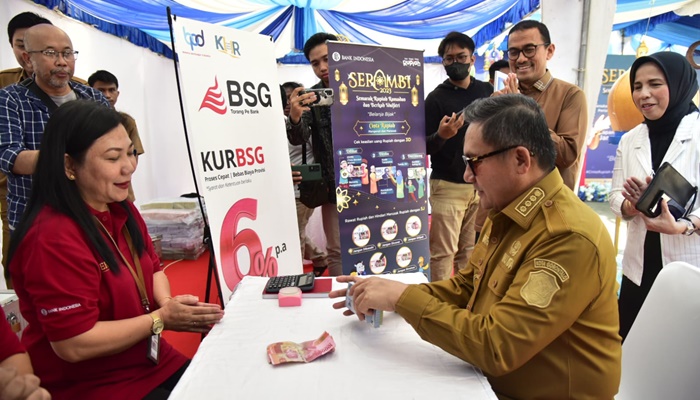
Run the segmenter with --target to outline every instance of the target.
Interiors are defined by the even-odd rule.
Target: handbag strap
[[[302,143],[302,164],[307,164],[307,160],[306,153],[307,155],[306,144],[305,139]],[[314,136],[318,136],[318,133],[316,125],[317,124],[311,123],[309,125],[311,132],[311,136],[312,143],[314,140]],[[320,113],[317,107],[311,107],[310,111],[314,116],[314,121],[320,121]]]
[[[691,212],[696,202],[698,192],[698,188],[696,185],[694,188],[694,192],[688,205],[685,210],[683,217],[687,217]]]
[[[306,142],[305,139],[302,143],[302,165],[303,165],[307,164],[306,151]]]

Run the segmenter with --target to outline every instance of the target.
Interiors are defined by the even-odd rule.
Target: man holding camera
[[[311,138],[314,158],[321,166],[322,174],[327,191],[327,202],[321,205],[323,225],[327,241],[327,257],[329,269],[329,275],[336,276],[342,274],[338,215],[334,188],[335,184],[335,178],[330,105],[320,105],[310,106],[318,100],[317,95],[310,91],[305,91],[303,87],[299,87],[292,92],[289,98],[290,109],[287,127],[287,134],[289,142],[293,145],[299,145]],[[314,74],[321,80],[312,89],[329,88],[328,49],[326,42],[330,40],[334,41],[338,40],[336,35],[325,33],[316,33],[307,40],[304,46],[304,53],[307,59],[311,64]]]

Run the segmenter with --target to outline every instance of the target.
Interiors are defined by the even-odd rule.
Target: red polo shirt
[[[105,267],[103,261],[92,248],[83,232],[72,219],[47,206],[39,214],[15,253],[10,268],[16,292],[20,300],[21,311],[28,323],[21,340],[29,352],[35,372],[54,399],[113,399],[142,398],[163,382],[186,362],[186,358],[161,338],[160,363],[156,365],[147,359],[147,339],[120,353],[75,363],[66,362],[55,354],[49,343],[74,337],[91,329],[99,321],[108,321],[132,318],[144,313],[135,281],[115,250],[115,258],[120,265],[119,274]],[[133,205],[129,204],[146,243],[146,250],[140,258],[150,303],[155,306],[153,296],[153,274],[161,269],[143,219]],[[125,257],[134,265],[128,246],[121,230],[126,222],[127,214],[119,204],[113,203],[108,212],[91,211],[112,234]],[[112,247],[111,241],[105,236],[106,242]]]

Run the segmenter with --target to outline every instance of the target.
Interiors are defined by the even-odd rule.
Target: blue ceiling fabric
[[[700,38],[700,15],[690,16],[679,15],[672,11],[665,11],[670,9],[675,10],[684,5],[688,1],[678,0],[617,0],[616,15],[636,16],[628,20],[613,25],[613,30],[621,30],[626,36],[645,35],[661,41],[667,46],[676,45],[688,47]]]
[[[382,9],[372,10],[372,3],[368,2],[366,11],[345,12],[333,9],[337,6],[342,9],[340,0],[242,0],[229,7],[250,12],[222,13],[200,10],[180,4],[177,0],[32,0],[37,3],[89,24],[103,31],[126,39],[135,44],[171,58],[173,53],[165,43],[170,43],[165,7],[170,7],[173,14],[182,17],[243,30],[253,30],[268,35],[277,40],[285,30],[293,26],[293,47],[288,55],[279,62],[307,63],[306,58],[298,53],[309,36],[324,29],[322,21],[336,32],[357,43],[382,44],[373,39],[372,32],[419,40],[432,40],[441,38],[450,31],[472,32],[477,45],[489,40],[509,23],[515,23],[539,7],[540,0],[448,0],[436,7],[435,0],[404,0]]]
[[[672,12],[668,12],[666,13],[654,16],[648,19],[633,21],[613,25],[613,30],[619,30],[624,29],[625,33],[627,36],[640,33],[643,34],[648,31],[654,30],[656,25],[676,21],[682,17]]]

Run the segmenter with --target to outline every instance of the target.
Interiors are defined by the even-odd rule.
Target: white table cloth
[[[478,369],[465,362],[422,340],[398,313],[385,312],[382,327],[376,328],[354,316],[344,317],[341,310],[334,310],[331,306],[336,300],[324,298],[304,298],[301,307],[279,308],[276,299],[262,299],[261,294],[267,278],[245,277],[232,295],[223,319],[202,342],[190,366],[171,395],[170,399],[334,399],[497,399],[487,380]],[[317,338],[327,330],[336,342],[336,350],[309,363],[293,363],[274,366],[268,363],[266,348],[268,344],[281,341],[303,342]],[[385,276],[408,283],[426,282],[421,273]],[[341,288],[345,286],[334,281],[334,288]]]

